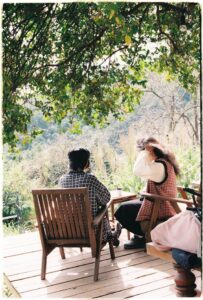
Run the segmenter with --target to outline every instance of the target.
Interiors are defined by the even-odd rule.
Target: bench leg
[[[174,268],[176,271],[175,278],[176,292],[178,297],[194,297],[196,294],[195,288],[196,288],[195,280],[196,280],[195,276],[191,271],[190,269],[185,269],[180,266],[181,265],[175,264],[174,263]]]

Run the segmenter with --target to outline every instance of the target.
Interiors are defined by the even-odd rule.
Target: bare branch
[[[192,109],[196,108],[200,108],[200,106],[198,105],[196,105],[188,108],[180,114],[179,119],[177,121],[178,123],[180,119],[184,116],[186,112]]]
[[[114,51],[106,58],[98,65],[101,66],[103,64],[109,59],[116,53],[125,49],[129,47],[126,45],[124,46],[119,48]]]

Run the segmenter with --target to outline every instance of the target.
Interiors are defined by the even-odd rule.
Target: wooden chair
[[[191,207],[193,206],[193,202],[189,199],[187,193],[185,192],[183,187],[178,186],[177,188],[178,192],[182,197],[183,198],[177,198],[165,197],[154,194],[147,193],[145,192],[141,192],[140,195],[148,200],[152,201],[154,203],[151,217],[147,231],[145,236],[148,243],[149,242],[151,241],[150,231],[158,224],[158,213],[161,201],[170,201],[172,205],[177,213],[181,212],[181,209],[178,203],[186,204],[187,207]]]
[[[157,249],[154,246],[152,242],[148,242],[146,245],[147,254],[148,254],[173,263],[174,268],[176,272],[175,277],[175,284],[177,296],[186,297],[192,297],[196,295],[196,291],[195,290],[196,286],[195,281],[195,275],[191,271],[191,269],[185,269],[176,263],[172,257],[171,251],[161,251]],[[174,198],[159,196],[147,193],[142,193],[142,197],[143,196],[147,199],[154,202],[153,210],[151,218],[150,223],[149,229],[147,233],[148,235],[148,241],[151,241],[150,233],[152,229],[156,226],[157,222],[159,206],[161,201],[170,201],[173,206],[176,209],[177,213],[181,211],[180,206],[179,208],[178,203],[184,203],[188,207],[193,207],[194,205],[193,201],[190,200],[183,188],[180,188],[179,191],[184,198]],[[201,197],[197,197],[196,199],[199,207],[201,203]],[[202,271],[200,267],[192,269]],[[202,194],[199,189],[198,193]]]
[[[108,207],[110,204],[103,208],[97,216],[93,220],[91,209],[91,205],[88,196],[87,188],[77,188],[73,189],[48,189],[32,190],[37,221],[42,247],[42,255],[41,278],[44,281],[46,273],[47,257],[55,247],[59,247],[61,258],[65,259],[64,247],[80,247],[82,252],[82,247],[90,247],[92,256],[95,260],[94,277],[94,281],[98,280],[100,256],[101,250],[104,245],[102,243],[103,223],[104,217],[108,217]],[[109,245],[111,259],[115,259],[115,255],[112,242],[110,240]]]

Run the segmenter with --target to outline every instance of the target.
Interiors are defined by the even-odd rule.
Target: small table
[[[119,190],[114,190],[110,192],[111,194],[111,202],[110,206],[111,210],[111,220],[110,220],[114,225],[114,208],[115,204],[117,204],[128,201],[135,199],[137,195],[135,193],[123,191],[118,189]],[[130,234],[128,231],[128,239],[130,239]]]

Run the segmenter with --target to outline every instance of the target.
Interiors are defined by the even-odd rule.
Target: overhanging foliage
[[[170,76],[175,76],[186,89],[194,93],[198,81],[200,69],[200,4],[187,2],[177,3],[158,2],[154,3],[148,2],[82,3],[20,3],[16,4],[10,3],[4,4],[3,9],[3,103],[4,142],[14,147],[21,133],[26,133],[34,109],[39,108],[45,116],[53,119],[59,123],[67,114],[77,130],[76,119],[92,125],[105,123],[110,113],[118,117],[132,110],[139,101],[142,95],[141,88],[146,85],[145,72],[149,68],[160,72],[165,71]],[[29,134],[34,137],[38,133],[37,129]]]

